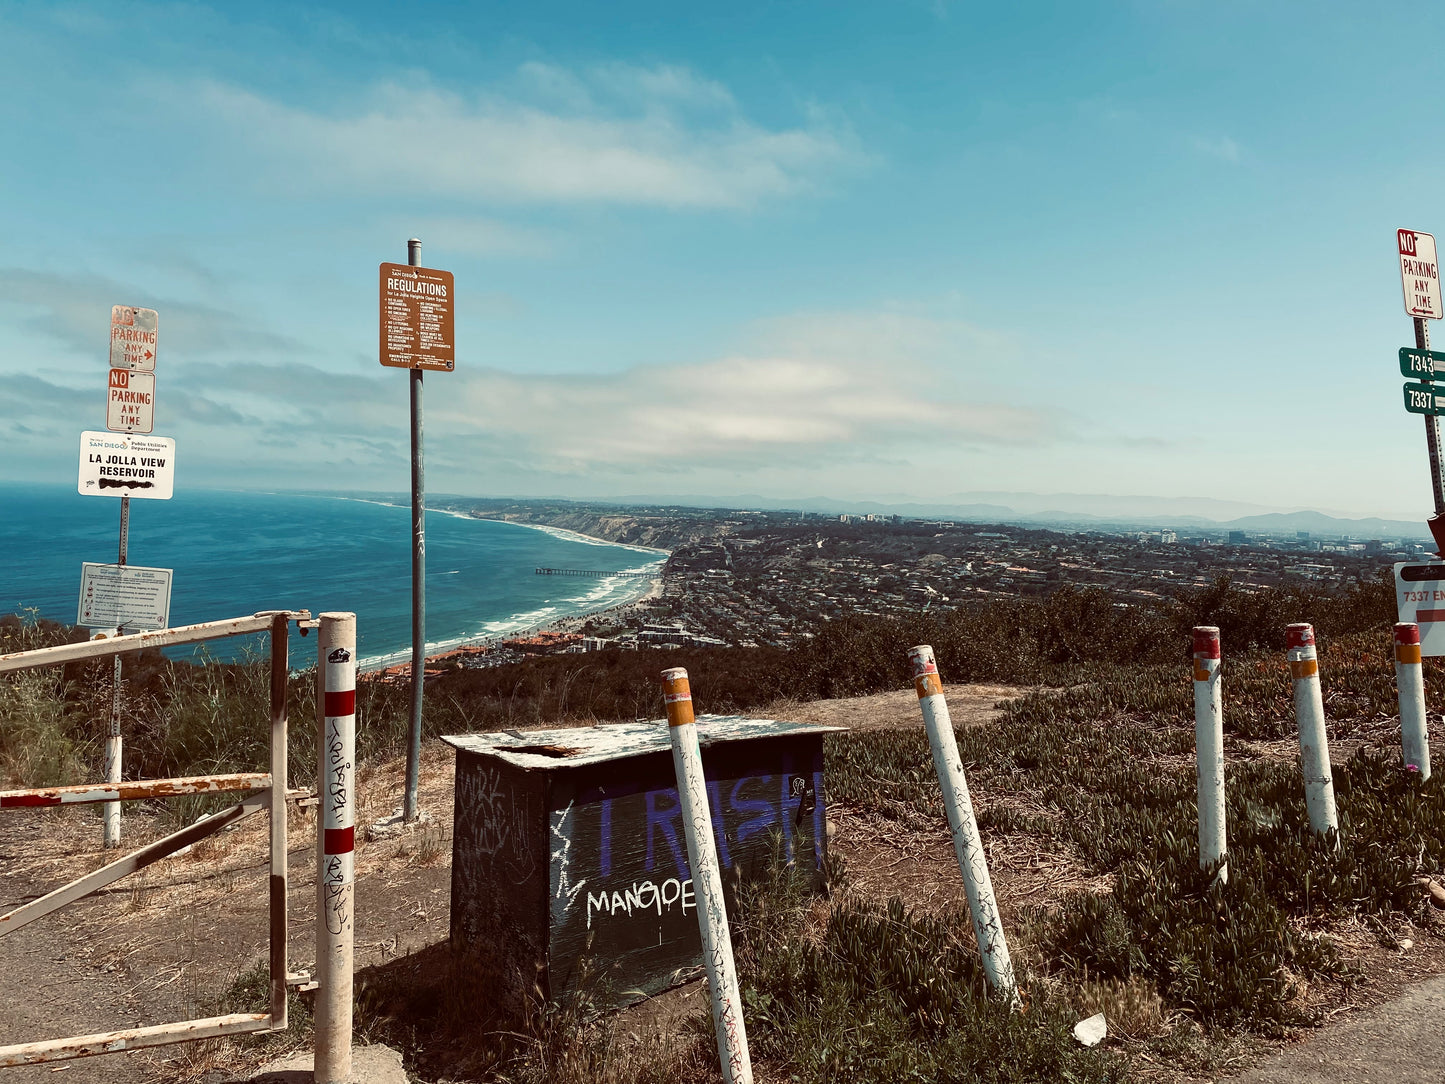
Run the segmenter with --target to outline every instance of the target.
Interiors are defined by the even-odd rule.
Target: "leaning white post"
[[[1414,623],[1397,623],[1394,627],[1394,659],[1401,724],[1403,761],[1407,769],[1418,770],[1422,780],[1430,778],[1431,771],[1419,625]]]
[[[1195,706],[1198,831],[1201,868],[1209,869],[1225,857],[1227,847],[1223,742],[1220,633],[1218,627],[1202,626],[1192,630],[1194,702]],[[1218,877],[1222,881],[1228,881],[1228,868],[1226,864],[1219,867]]]
[[[317,989],[315,1020],[314,1078],[316,1084],[346,1084],[351,1077],[354,875],[356,623],[355,613],[322,613],[319,618],[320,733],[317,782],[319,798],[318,848]]]
[[[687,673],[682,667],[662,671],[664,692],[675,771],[692,879],[698,903],[697,912],[721,1065],[726,1084],[750,1084],[753,1078],[713,832]]]
[[[1312,830],[1320,834],[1338,828],[1335,798],[1332,781],[1314,633],[1309,623],[1292,623],[1286,628],[1287,657],[1292,680],[1308,815]]]
[[[984,852],[951,720],[931,645],[918,645],[908,651],[915,684],[933,756],[985,973],[993,989],[1017,1001],[1014,974]]]

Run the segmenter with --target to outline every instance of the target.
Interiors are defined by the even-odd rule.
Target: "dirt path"
[[[0,996],[0,1043],[24,1042],[178,1021],[232,1010],[219,1004],[234,980],[267,958],[266,817],[258,814],[180,854],[121,880],[109,889],[0,938],[0,965],[6,978]],[[433,818],[429,826],[399,838],[373,842],[357,837],[356,965],[358,970],[445,940],[448,928],[452,771],[450,750],[436,742],[424,755],[421,806]],[[0,909],[7,910],[113,858],[99,849],[100,826],[94,811],[78,809],[10,812],[0,819]],[[145,1084],[162,1081],[230,1079],[227,1068],[256,1062],[288,1048],[294,1035],[271,1039],[269,1054],[251,1042],[243,1052],[230,1043],[187,1044],[3,1071],[3,1084],[64,1080],[69,1084]],[[292,971],[310,969],[315,957],[315,815],[292,808],[289,819],[289,951]],[[399,804],[402,766],[394,763],[361,769],[359,826],[391,812]],[[129,851],[170,828],[128,805],[123,846]]]
[[[922,727],[922,718],[916,693],[909,689],[852,698],[831,699],[810,702],[778,701],[759,713],[763,716],[792,721],[844,726],[854,730],[899,727]],[[946,685],[944,689],[954,726],[974,726],[993,722],[1001,713],[998,703],[1019,698],[1028,692],[1029,688],[995,685]]]

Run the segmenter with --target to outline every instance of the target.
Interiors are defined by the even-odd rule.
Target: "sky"
[[[940,501],[969,493],[1118,494],[1421,520],[1432,508],[1422,420],[1404,412],[1395,351],[1414,340],[1401,298],[1395,229],[1444,230],[1439,90],[1428,43],[1445,31],[1445,10],[1428,5],[1221,2],[1025,3],[553,4],[0,4],[0,480],[74,483],[80,430],[104,428],[109,307],[139,304],[159,311],[155,432],[177,439],[177,486],[404,491],[408,485],[408,374],[378,364],[377,265],[405,261],[408,236],[423,240],[422,264],[456,274],[456,370],[424,377],[427,489],[480,496],[731,496]]]

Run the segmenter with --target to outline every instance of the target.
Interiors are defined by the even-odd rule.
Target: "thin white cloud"
[[[926,380],[912,380],[895,363],[868,365],[815,358],[733,356],[703,363],[639,367],[603,377],[527,377],[486,371],[469,377],[430,413],[439,425],[462,436],[475,435],[528,451],[538,466],[567,473],[610,467],[685,470],[706,467],[752,467],[783,459],[816,465],[878,454],[901,442],[929,439],[944,443],[1026,443],[1039,428],[1037,415],[1005,405],[948,401],[929,394]]]
[[[118,304],[142,305],[161,309],[161,349],[193,356],[263,348],[306,353],[302,344],[264,328],[238,314],[200,303],[158,298],[150,292],[96,275],[60,275],[17,268],[0,268],[0,314],[15,314],[17,324],[46,338],[60,341],[81,354],[101,356],[108,341],[111,306]],[[0,358],[0,369],[9,368]]]
[[[514,256],[540,258],[552,255],[557,249],[557,239],[548,233],[490,218],[473,216],[417,216],[397,220],[397,225],[389,231],[392,235],[419,236],[427,246],[437,246],[449,253],[461,253],[477,256]]]
[[[462,94],[430,85],[383,84],[353,96],[351,105],[329,111],[284,102],[241,87],[208,81],[187,89],[182,98],[231,143],[248,148],[248,161],[264,160],[292,191],[300,183],[316,191],[552,203],[585,202],[703,207],[741,207],[806,190],[831,171],[859,158],[848,131],[809,108],[802,124],[769,127],[746,118],[726,87],[680,68],[612,65],[581,75],[534,63],[520,72],[519,94]]]
[[[1190,146],[1198,153],[1232,163],[1240,161],[1241,153],[1241,147],[1237,142],[1227,136],[1211,137],[1196,136],[1190,138]]]

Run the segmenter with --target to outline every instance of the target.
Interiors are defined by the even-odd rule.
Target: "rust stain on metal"
[[[0,673],[66,663],[86,659],[107,657],[148,648],[171,646],[252,633],[269,631],[276,614],[286,614],[289,620],[301,620],[310,617],[309,610],[265,611],[254,615],[115,637],[23,652],[0,655]]]
[[[53,1040],[0,1047],[0,1068],[73,1059],[108,1053],[152,1047],[221,1036],[271,1030],[271,1014],[233,1014],[222,1016]]]
[[[0,791],[0,808],[40,807],[53,805],[94,803],[261,789],[271,785],[271,775],[267,773],[238,773],[233,774],[124,782],[120,784],[85,784],[71,786]]]

